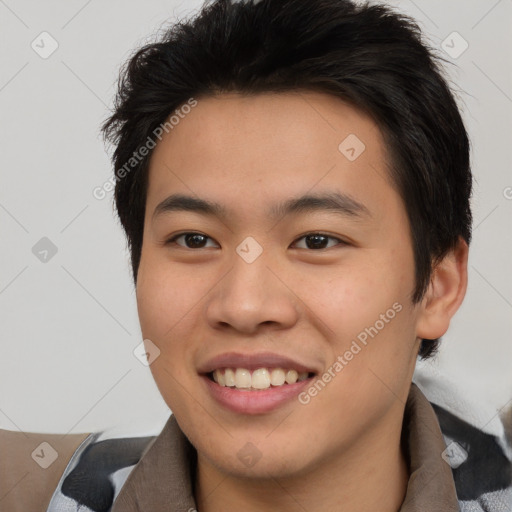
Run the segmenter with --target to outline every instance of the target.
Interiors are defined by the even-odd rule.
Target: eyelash
[[[190,248],[176,243],[176,240],[181,237],[187,235],[199,235],[208,239],[213,240],[212,238],[199,232],[184,232],[176,235],[165,241],[164,245],[167,246],[173,244],[175,244],[185,249],[196,250],[204,249],[203,247],[199,248]],[[335,240],[340,243],[336,245],[348,245],[348,243],[336,237],[320,232],[309,232],[296,239],[293,243],[295,243],[307,237],[316,235],[325,237],[329,239]],[[306,250],[318,252],[327,250],[333,247],[326,247],[328,248],[315,249],[311,249],[305,248]]]

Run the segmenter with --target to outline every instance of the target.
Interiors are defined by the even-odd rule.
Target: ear
[[[420,311],[416,328],[416,335],[421,338],[428,339],[436,339],[445,334],[448,329],[451,319],[462,303],[467,289],[467,278],[468,244],[460,237],[455,249],[451,250],[435,268],[433,272],[429,286],[420,306]]]

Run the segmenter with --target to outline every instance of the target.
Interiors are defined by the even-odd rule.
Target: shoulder
[[[73,434],[52,434],[25,432],[0,429],[0,509],[13,512],[30,510],[36,512],[46,510],[55,489],[71,458],[79,446],[89,437],[91,433]]]
[[[83,510],[102,511],[109,510],[127,478],[156,436],[140,436],[111,438],[102,431],[101,440],[99,434],[92,435],[77,449],[56,488],[51,503],[51,510],[59,510],[59,512],[75,511],[80,507],[88,507]]]
[[[131,471],[157,436],[152,434],[159,431],[159,421],[151,428],[128,428],[120,426],[107,430],[77,434],[49,434],[4,430],[0,431],[0,509],[12,512],[44,512],[57,510],[61,512],[74,512],[79,509],[85,511],[105,511],[109,510]]]
[[[111,509],[112,505],[131,472],[161,432],[163,426],[167,420],[168,414],[156,416],[138,419],[128,423],[119,424],[90,434],[74,452],[54,490],[48,511],[73,512],[79,509],[85,512],[92,511],[106,511]]]
[[[487,404],[475,403],[453,383],[429,365],[425,364],[418,368],[415,374],[414,381],[430,402],[437,417],[447,449],[440,455],[451,468],[460,505],[462,511],[487,512],[512,510],[512,444],[506,433],[504,417],[500,418],[500,411]]]

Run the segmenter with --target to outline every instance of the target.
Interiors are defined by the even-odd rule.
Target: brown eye
[[[174,243],[179,246],[191,249],[200,249],[206,247],[207,240],[211,240],[210,237],[200,233],[192,232],[179,234],[166,241],[166,245],[170,245]],[[184,244],[176,242],[180,239],[184,239]]]
[[[329,240],[334,240],[340,243],[333,245],[347,245],[343,241],[337,238],[321,233],[310,233],[298,239],[299,240],[305,240],[305,247],[298,247],[308,249],[319,250],[326,249],[329,242]]]

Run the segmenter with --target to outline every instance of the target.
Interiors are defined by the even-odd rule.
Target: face
[[[160,351],[150,367],[159,390],[203,462],[231,474],[283,477],[304,473],[382,442],[382,434],[401,427],[403,406],[411,380],[419,344],[417,325],[420,311],[409,302],[414,286],[414,260],[408,220],[402,201],[389,179],[384,142],[374,121],[335,97],[313,91],[242,96],[230,93],[201,99],[158,143],[151,158],[142,251],[137,284],[137,301],[142,333],[150,353]],[[256,368],[266,368],[276,383],[282,374],[275,368],[308,371],[308,379],[259,391],[224,387],[203,374],[212,369],[239,368],[239,384]],[[213,212],[165,199],[178,194],[218,204],[220,211]],[[264,370],[249,382],[266,383]],[[228,353],[228,360],[210,361]]]

